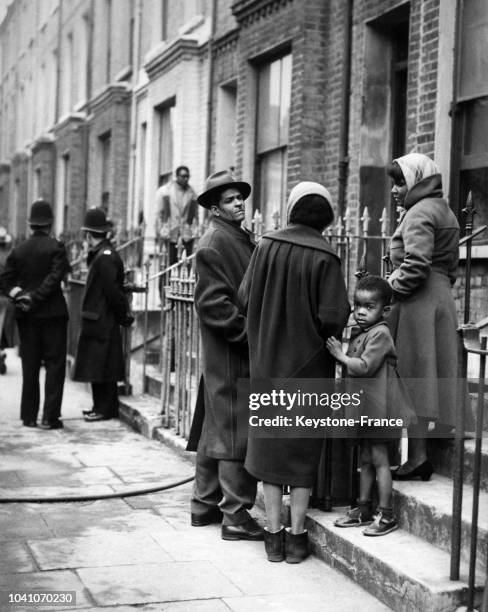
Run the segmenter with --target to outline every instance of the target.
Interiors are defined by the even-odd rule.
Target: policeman
[[[74,368],[74,380],[92,383],[93,409],[84,411],[84,417],[87,422],[106,420],[118,416],[117,381],[124,379],[124,361],[120,325],[128,326],[133,322],[124,288],[124,272],[122,260],[107,237],[112,226],[107,220],[103,208],[92,208],[87,211],[82,229],[86,234],[89,246],[88,262],[89,270],[82,304],[81,321],[81,328]]]
[[[16,315],[20,341],[20,351],[23,375],[21,405],[21,416],[24,426],[36,427],[40,401],[39,378],[40,367],[43,362],[46,370],[44,407],[41,428],[46,429],[58,429],[64,426],[60,419],[65,373],[68,311],[61,287],[61,282],[70,268],[64,244],[50,236],[53,219],[52,207],[45,200],[38,200],[33,203],[28,221],[32,233],[29,238],[11,251],[7,258],[4,270],[0,277],[0,285],[13,301],[16,307]]]

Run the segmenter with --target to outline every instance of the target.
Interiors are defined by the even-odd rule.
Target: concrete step
[[[145,386],[147,394],[155,398],[161,398],[162,379],[162,375],[160,371],[158,366],[148,365],[146,369]]]
[[[449,553],[451,545],[453,481],[442,475],[434,474],[429,482],[414,481],[394,482],[394,508],[401,527],[410,533],[432,544]],[[482,567],[486,567],[488,548],[488,493],[481,490],[479,502],[478,531],[478,546],[477,559]],[[471,487],[465,486],[463,498],[461,556],[464,561],[469,562],[473,495]]]
[[[340,570],[380,600],[397,612],[443,612],[454,611],[466,603],[467,587],[467,567],[462,564],[460,581],[449,581],[450,557],[448,553],[403,529],[398,530],[386,536],[377,538],[364,537],[361,529],[354,528],[344,529],[334,527],[333,523],[342,513],[337,512],[325,513],[318,510],[309,510],[307,517],[307,526],[313,553],[333,567]],[[480,600],[485,576],[485,572],[478,572],[477,596]]]
[[[429,455],[435,467],[436,473],[452,478],[454,469],[454,441],[445,441],[441,444],[430,443],[429,448]],[[464,465],[463,477],[466,484],[473,484],[473,475],[476,441],[473,439],[465,440]],[[488,434],[484,434],[482,440],[480,482],[482,490],[488,492]]]

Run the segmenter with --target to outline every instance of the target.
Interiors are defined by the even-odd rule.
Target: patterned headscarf
[[[436,164],[427,155],[416,153],[411,153],[393,160],[400,166],[405,179],[407,188],[409,191],[412,187],[423,179],[436,174],[439,174],[439,170]]]

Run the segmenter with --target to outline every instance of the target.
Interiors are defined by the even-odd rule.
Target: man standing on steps
[[[105,420],[118,416],[118,402],[117,381],[124,380],[125,370],[120,325],[130,326],[133,322],[124,288],[124,272],[122,260],[107,237],[112,225],[107,221],[104,210],[100,208],[92,208],[87,211],[83,228],[86,233],[90,249],[87,261],[89,269],[82,305],[80,334],[74,368],[73,380],[92,383],[93,409],[84,411],[85,421],[90,422]]]
[[[156,205],[162,225],[161,230],[165,230],[165,236],[169,241],[169,265],[176,263],[178,255],[177,248],[179,239],[181,238],[183,248],[187,256],[191,255],[194,241],[191,226],[197,215],[196,193],[189,183],[190,174],[188,166],[179,166],[175,172],[176,178],[158,188],[156,195]]]
[[[221,171],[208,177],[205,190],[198,198],[198,203],[211,212],[211,220],[207,230],[200,240],[196,252],[196,264],[197,282],[195,290],[195,307],[200,321],[203,355],[203,374],[199,390],[194,420],[187,450],[197,450],[195,479],[191,508],[192,526],[202,526],[222,520],[222,538],[229,540],[263,540],[263,531],[247,511],[254,505],[256,493],[256,481],[244,468],[248,430],[239,431],[247,421],[247,403],[237,396],[237,380],[249,377],[249,361],[245,318],[240,312],[237,296],[238,290],[254,249],[254,243],[249,232],[240,226],[245,216],[244,201],[252,190],[248,183],[236,181],[228,171]],[[198,424],[204,411],[200,434]]]
[[[20,340],[20,352],[22,364],[22,377],[21,418],[25,427],[36,427],[40,400],[39,377],[41,362],[46,369],[44,406],[41,429],[59,429],[64,426],[60,418],[65,376],[68,311],[61,287],[61,282],[70,269],[64,244],[51,236],[53,216],[50,204],[43,200],[37,200],[32,205],[28,221],[32,236],[11,251],[7,258],[4,270],[0,277],[0,285],[13,301],[16,308],[16,317]]]

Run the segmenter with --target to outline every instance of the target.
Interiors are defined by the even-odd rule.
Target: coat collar
[[[104,239],[97,245],[93,247],[89,250],[87,260],[87,264],[90,265],[102,249],[108,249],[112,250],[113,247],[109,239]]]
[[[407,192],[404,203],[404,206],[407,210],[419,201],[426,198],[442,198],[443,196],[441,174],[436,174],[423,179],[416,184]]]
[[[297,224],[292,224],[285,228],[263,235],[262,239],[273,240],[279,241],[306,247],[322,251],[334,256],[338,259],[340,259],[328,241],[319,231],[305,225]]]
[[[255,244],[254,234],[248,229],[244,227],[239,224],[234,223],[226,219],[219,217],[213,216],[210,222],[210,226],[216,229],[220,229],[230,234],[238,240],[244,241],[247,243]]]

